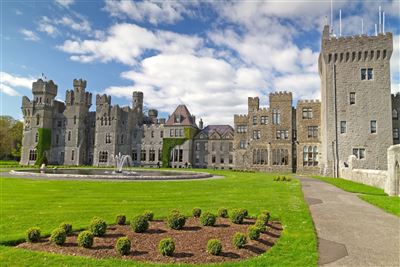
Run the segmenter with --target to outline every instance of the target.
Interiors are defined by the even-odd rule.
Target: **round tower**
[[[132,107],[134,111],[138,112],[142,112],[143,108],[143,92],[138,91],[134,91],[132,95]]]

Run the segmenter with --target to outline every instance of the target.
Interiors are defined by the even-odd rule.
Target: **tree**
[[[20,121],[16,120],[10,116],[0,116],[0,159],[19,159],[21,154],[22,139],[23,123]]]

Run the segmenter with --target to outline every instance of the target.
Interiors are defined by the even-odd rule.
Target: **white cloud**
[[[85,62],[99,61],[103,62],[116,61],[124,64],[131,65],[135,64],[140,56],[147,50],[154,50],[165,53],[194,53],[198,47],[203,43],[200,38],[193,36],[188,36],[166,31],[151,31],[133,24],[117,24],[111,27],[108,31],[106,37],[90,40],[66,40],[63,45],[57,47],[63,51],[72,54],[71,60]],[[127,38],[127,36],[140,36],[140,38]]]
[[[56,3],[62,6],[67,8],[71,5],[74,4],[75,1],[73,0],[55,0]]]
[[[109,12],[111,16],[118,17],[126,18],[127,17],[136,21],[142,22],[143,21],[147,21],[152,24],[167,23],[173,23],[182,19],[182,14],[186,11],[183,3],[172,1],[142,1],[120,0],[114,1],[107,0],[106,4],[104,9]]]
[[[24,40],[33,41],[39,41],[40,39],[34,32],[26,29],[21,29],[20,32],[24,37]]]
[[[19,16],[23,15],[23,12],[18,9],[16,9],[15,12],[15,14]]]
[[[32,84],[34,80],[33,78],[29,77],[23,77],[7,73],[8,72],[0,72],[0,92],[1,92],[10,96],[18,96],[22,95],[15,89],[15,87],[20,88],[31,89]]]
[[[71,13],[74,17],[66,15],[60,18],[55,18],[51,19],[47,16],[43,16],[40,20],[38,24],[38,30],[45,33],[50,36],[54,37],[60,34],[59,25],[70,29],[76,32],[83,33],[87,33],[92,34],[92,30],[89,21],[78,13],[73,12]],[[93,35],[98,36],[98,31],[95,31]]]
[[[47,17],[43,17],[40,21],[39,23],[38,30],[45,33],[50,36],[54,37],[58,35],[59,33],[58,29],[53,25],[51,24],[49,19]]]

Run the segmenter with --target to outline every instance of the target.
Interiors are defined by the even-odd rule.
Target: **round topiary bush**
[[[233,245],[237,248],[243,248],[247,242],[247,238],[245,234],[243,233],[238,232],[234,234],[233,239]]]
[[[200,220],[201,224],[204,226],[214,226],[216,221],[216,216],[213,214],[209,212],[205,212],[205,213],[201,215]]]
[[[51,242],[61,246],[62,245],[65,243],[67,234],[66,233],[64,229],[60,228],[57,228],[53,230],[51,234],[50,239]]]
[[[210,254],[214,255],[218,255],[220,254],[222,250],[222,246],[221,242],[217,239],[210,239],[207,244],[207,252]]]
[[[78,235],[77,240],[78,246],[86,248],[88,248],[92,247],[93,243],[94,236],[92,232],[87,230],[85,231],[83,231]]]
[[[131,224],[132,229],[137,233],[141,233],[147,230],[149,226],[149,223],[146,216],[142,215],[137,215],[132,219],[130,224]]]
[[[198,218],[201,216],[201,209],[199,208],[193,208],[192,212],[193,216],[193,217]]]
[[[264,222],[264,221],[258,219],[255,223],[254,226],[258,228],[261,233],[265,232],[266,230],[266,226]]]
[[[267,224],[270,218],[270,213],[267,211],[262,211],[260,215],[256,218],[265,222],[265,224]]]
[[[29,242],[38,242],[40,240],[41,232],[40,228],[36,227],[31,227],[33,228],[29,228],[26,232],[26,241]]]
[[[240,209],[240,211],[243,215],[244,218],[247,218],[248,214],[248,210],[246,209]]]
[[[247,230],[247,234],[250,240],[255,240],[259,238],[260,236],[260,232],[259,228],[258,228],[255,226],[249,226]]]
[[[72,225],[68,223],[61,223],[59,226],[59,228],[64,229],[64,230],[66,233],[68,235],[72,233]]]
[[[115,250],[121,255],[127,255],[130,253],[131,247],[131,241],[127,238],[129,237],[122,237],[118,239],[115,245]]]
[[[219,208],[218,211],[218,216],[224,218],[228,218],[229,216],[228,217],[228,212],[226,208]]]
[[[94,236],[103,236],[106,232],[107,226],[106,222],[102,219],[97,217],[94,217],[91,222],[90,229],[92,232]]]
[[[242,224],[244,219],[244,216],[242,212],[240,211],[242,210],[237,209],[233,209],[230,213],[230,219],[232,223],[238,224]]]
[[[154,217],[154,213],[153,212],[149,210],[145,210],[143,214],[147,219],[148,221],[152,221]]]
[[[178,212],[172,212],[167,218],[167,223],[170,228],[173,229],[177,230],[182,229],[186,222],[186,217]]]
[[[174,241],[170,238],[164,238],[166,239],[162,239],[159,243],[159,247],[158,248],[161,255],[166,256],[172,256],[173,253],[175,249],[175,245]]]
[[[121,225],[125,225],[126,221],[126,216],[122,214],[118,215],[116,217],[116,224]]]

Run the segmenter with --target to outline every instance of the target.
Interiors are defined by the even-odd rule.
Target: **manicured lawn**
[[[339,178],[328,178],[324,177],[314,176],[314,178],[327,182],[345,191],[351,192],[359,194],[358,197],[366,201],[371,204],[376,206],[384,210],[389,213],[396,214],[394,215],[400,216],[400,197],[389,197],[382,189],[362,184]]]
[[[284,228],[280,240],[270,251],[258,257],[234,264],[230,263],[224,266],[316,266],[318,257],[316,239],[313,224],[307,207],[304,201],[299,181],[295,179],[290,182],[273,182],[273,175],[262,173],[244,173],[225,171],[209,171],[221,175],[225,175],[224,179],[190,181],[148,182],[61,181],[0,178],[1,192],[1,202],[0,243],[4,244],[23,239],[25,230],[32,226],[39,226],[44,234],[48,234],[63,221],[71,222],[75,229],[86,228],[92,217],[97,216],[104,218],[108,223],[114,223],[116,214],[125,213],[128,219],[146,209],[153,210],[156,218],[163,218],[173,209],[178,209],[189,216],[193,207],[197,207],[214,212],[220,207],[233,208],[247,208],[250,215],[255,216],[262,210],[270,210],[273,218],[280,220]],[[1,245],[0,250],[0,261],[3,266],[73,266],[146,266],[142,263],[116,259],[100,260],[21,250]]]

